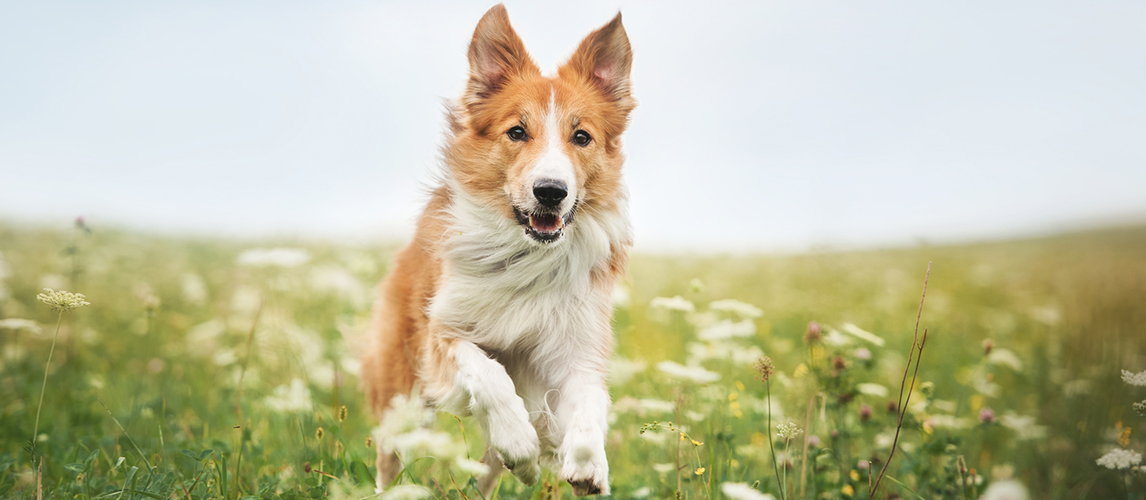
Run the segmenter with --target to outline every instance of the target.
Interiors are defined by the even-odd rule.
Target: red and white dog
[[[485,460],[493,472],[481,482],[488,491],[503,465],[526,485],[537,482],[541,463],[551,464],[579,495],[609,493],[605,443],[610,400],[604,378],[612,348],[611,295],[616,280],[624,273],[631,237],[622,173],[621,137],[635,103],[630,94],[631,49],[619,15],[584,39],[570,59],[551,76],[543,76],[510,24],[504,6],[490,8],[478,24],[468,50],[470,74],[463,96],[450,110],[442,179],[419,219],[414,240],[396,256],[392,273],[382,282],[369,333],[372,344],[363,360],[363,385],[375,414],[380,418],[396,395],[409,394],[416,386],[425,399],[452,413],[473,415],[481,423],[488,447]],[[378,447],[378,487],[386,486],[401,470],[395,452]]]

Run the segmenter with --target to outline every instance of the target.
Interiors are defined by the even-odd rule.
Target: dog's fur
[[[510,24],[505,8],[499,4],[482,16],[469,47],[470,76],[462,98],[450,108],[442,178],[419,219],[414,240],[396,255],[392,273],[382,282],[369,333],[372,344],[363,357],[362,384],[376,416],[381,419],[394,397],[415,391],[436,406],[460,415],[471,414],[480,422],[489,447],[484,460],[493,472],[481,481],[483,489],[491,489],[503,464],[526,485],[537,482],[541,463],[552,463],[578,495],[609,493],[605,443],[610,402],[604,378],[612,348],[611,296],[615,281],[624,273],[631,238],[622,172],[621,136],[635,103],[629,89],[631,51],[620,15],[588,36],[554,76],[543,76]],[[385,487],[400,471],[401,464],[393,451],[379,447],[378,487]],[[565,198],[546,204],[538,186],[564,184]]]

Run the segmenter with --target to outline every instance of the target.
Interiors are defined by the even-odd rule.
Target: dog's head
[[[498,5],[489,10],[479,22],[469,47],[470,77],[459,107],[451,117],[453,136],[446,150],[446,161],[456,182],[471,196],[519,224],[527,238],[536,243],[553,243],[559,241],[579,210],[613,209],[622,195],[620,138],[635,103],[630,94],[631,48],[619,15],[584,39],[569,60],[552,76],[543,76],[511,26],[504,6]]]

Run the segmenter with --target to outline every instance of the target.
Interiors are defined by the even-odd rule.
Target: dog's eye
[[[579,146],[585,147],[591,142],[592,138],[586,131],[582,130],[576,130],[573,136],[573,142]]]
[[[522,141],[526,140],[527,136],[525,131],[523,127],[519,126],[516,126],[511,128],[507,131],[507,135],[511,140],[516,141]]]

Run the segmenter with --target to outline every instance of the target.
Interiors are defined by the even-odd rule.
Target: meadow
[[[1146,471],[1140,467],[1146,423],[1146,363],[1146,226],[1133,226],[1006,242],[788,255],[633,255],[627,281],[615,292],[617,353],[611,370],[612,426],[608,444],[613,497],[618,499],[999,498],[1022,485],[1033,499],[1146,498]],[[483,448],[475,421],[446,414],[425,414],[414,401],[388,422],[404,439],[378,435],[358,388],[356,344],[394,247],[283,240],[246,241],[149,235],[78,224],[66,230],[0,225],[0,497],[79,499],[368,498],[373,492],[375,446],[399,447],[408,470],[383,498],[480,499],[474,482]],[[571,497],[571,489],[546,471],[539,485],[527,488],[503,473],[496,498],[551,499]],[[89,305],[61,313],[36,298],[45,288],[82,293]],[[931,268],[917,331],[916,322],[928,264]]]

